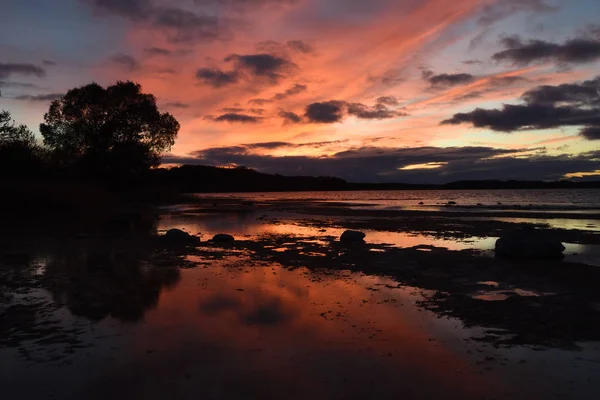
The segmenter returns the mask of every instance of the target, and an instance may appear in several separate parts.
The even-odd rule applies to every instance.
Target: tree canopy
[[[15,123],[9,111],[4,110],[0,110],[0,175],[27,175],[39,171],[42,154],[41,150],[36,144],[34,134],[24,125]]]
[[[126,80],[105,88],[95,83],[70,90],[60,99],[52,102],[39,128],[46,146],[62,161],[68,163],[82,162],[86,166],[101,174],[124,174],[147,170],[159,164],[161,154],[171,148],[179,131],[180,125],[170,113],[160,113],[157,107],[155,95],[143,93],[141,85]]]
[[[26,126],[21,124],[17,125],[13,119],[9,111],[4,110],[0,110],[0,147],[20,145],[31,146],[36,142],[33,134]]]

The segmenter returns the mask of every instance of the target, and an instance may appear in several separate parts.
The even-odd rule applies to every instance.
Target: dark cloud
[[[116,54],[110,58],[110,62],[123,68],[129,71],[139,70],[141,67],[140,63],[134,58],[130,56],[123,54]]]
[[[241,79],[250,80],[257,78],[266,78],[270,84],[275,84],[288,73],[297,68],[294,63],[282,57],[264,53],[265,54],[243,55],[231,54],[223,60],[226,62],[233,62],[233,69],[229,71],[224,71],[217,68],[202,68],[198,70],[196,76],[206,83],[216,88],[238,83]],[[302,85],[297,85],[290,89],[292,92],[300,90]],[[261,101],[259,98],[255,101]],[[282,96],[286,96],[285,92]],[[258,103],[255,104],[263,105]]]
[[[531,180],[559,180],[569,173],[594,171],[600,169],[600,152],[570,156],[566,155],[548,156],[542,152],[524,158],[522,151],[484,147],[452,147],[448,148],[428,147],[406,148],[382,148],[372,147],[356,148],[323,157],[294,156],[280,157],[258,154],[250,146],[240,146],[206,149],[194,153],[188,157],[166,157],[162,162],[214,165],[244,165],[263,172],[287,175],[335,176],[354,182],[381,182],[442,183],[460,180],[516,179]],[[422,169],[402,170],[405,166],[434,163],[440,168],[426,170]],[[285,144],[277,143],[267,148],[286,148]]]
[[[423,71],[423,77],[426,81],[430,83],[431,88],[437,89],[453,87],[454,86],[466,84],[474,81],[476,78],[475,76],[467,73],[449,74],[446,73],[442,74],[435,75],[430,71]]]
[[[34,76],[41,78],[46,76],[46,71],[42,68],[38,66],[32,64],[18,63],[0,63],[0,79],[8,78],[13,75]]]
[[[514,65],[523,66],[540,63],[549,62],[554,62],[560,65],[579,64],[600,60],[600,40],[592,38],[580,38],[570,39],[563,43],[559,44],[541,40],[535,40],[523,41],[519,36],[514,36],[501,39],[501,42],[505,49],[493,55],[492,59],[497,62],[505,62]]]
[[[332,101],[312,103],[306,107],[305,114],[304,116],[311,122],[316,123],[332,123],[341,122],[344,118],[346,102],[333,100]]]
[[[266,142],[246,144],[239,146],[233,146],[236,148],[236,152],[240,154],[245,154],[249,152],[249,150],[256,149],[269,149],[294,148],[292,149],[309,147],[312,148],[320,148],[332,145],[335,145],[347,142],[347,140],[339,140],[335,141],[330,141],[314,142],[302,143],[280,142]]]
[[[525,12],[538,13],[555,12],[558,8],[548,3],[544,0],[499,0],[487,5],[483,7],[481,14],[477,22],[481,25],[489,25],[506,18],[517,13]]]
[[[596,110],[581,109],[567,106],[563,107],[558,107],[551,105],[530,104],[524,105],[510,105],[506,104],[500,109],[491,110],[478,108],[471,112],[455,114],[452,118],[441,122],[444,124],[456,124],[469,123],[478,128],[488,128],[495,131],[506,132],[512,132],[527,129],[542,129],[557,128],[563,126],[596,125],[600,125],[600,113]]]
[[[293,40],[287,42],[287,46],[293,50],[306,54],[310,54],[315,52],[315,48],[311,45],[304,42],[300,40]]]
[[[233,113],[237,114],[244,113],[250,113],[260,115],[264,114],[266,110],[261,108],[247,108],[249,109],[238,107],[225,107],[220,110],[221,112],[226,113]]]
[[[282,57],[264,53],[264,54],[241,55],[233,54],[229,56],[224,60],[227,62],[234,62],[236,69],[243,71],[257,77],[264,77],[274,82],[276,82],[286,74],[297,68],[297,66],[292,62]]]
[[[291,96],[294,96],[306,91],[309,87],[307,85],[299,84],[295,84],[295,85],[286,90],[285,92],[276,94],[273,98],[275,100],[281,101]]]
[[[589,127],[583,128],[580,135],[589,140],[600,140],[600,126],[597,126],[593,127]]]
[[[185,103],[179,102],[175,101],[177,102],[173,102],[167,103],[166,102],[165,107],[169,108],[186,109],[190,107],[190,105]]]
[[[361,103],[349,103],[347,106],[347,110],[348,114],[356,117],[360,119],[389,119],[394,118],[405,115],[407,115],[403,113],[398,111],[388,109],[385,105],[380,103],[372,107],[365,105]]]
[[[396,106],[399,104],[399,100],[396,97],[392,96],[382,96],[377,99],[377,104],[380,104],[388,106]]]
[[[227,113],[215,118],[214,117],[214,121],[219,122],[242,123],[259,123],[263,118],[244,114],[232,113]]]
[[[286,147],[290,147],[291,144],[287,142],[263,142],[261,143],[257,143],[247,144],[240,146],[242,152],[246,152],[248,148],[249,149],[270,149],[270,150],[282,148]]]
[[[254,104],[252,105],[262,106],[273,102],[272,100],[266,99],[252,99],[248,101],[248,104]]]
[[[468,65],[479,65],[483,64],[483,62],[479,60],[473,59],[475,60],[466,60],[462,62],[463,64]]]
[[[577,105],[596,105],[600,106],[600,77],[579,83],[567,84],[563,84],[556,86],[545,85],[534,88],[524,93],[522,97],[528,104],[550,104],[550,105],[567,103]]]
[[[224,40],[231,39],[232,34],[226,21],[220,19],[214,16],[198,14],[190,11],[177,8],[163,8],[154,10],[152,22],[153,26],[164,31],[171,42],[178,43],[190,43],[209,40]]]
[[[150,55],[158,55],[165,56],[172,55],[172,51],[167,49],[156,47],[150,47],[144,49],[144,52]]]
[[[284,120],[284,125],[287,124],[297,124],[302,122],[302,117],[297,114],[293,112],[287,112],[281,109],[278,115]]]
[[[566,84],[555,86],[540,86],[526,92],[521,96],[526,104],[516,105],[505,105],[500,109],[479,109],[466,113],[458,113],[451,118],[442,122],[442,124],[457,124],[468,123],[479,128],[488,128],[495,131],[508,132],[531,129],[545,129],[572,126],[582,126],[581,135],[588,139],[593,138],[596,131],[600,126],[600,77],[595,79],[578,83]]]
[[[343,101],[334,100],[330,101],[314,103],[307,106],[305,112],[305,116],[309,122],[318,123],[333,123],[340,122],[348,115],[361,119],[389,119],[407,115],[401,111],[389,109],[386,105],[380,102],[373,106],[369,106],[361,103],[350,103]],[[384,98],[384,101],[391,101],[391,98]]]
[[[223,71],[218,69],[202,68],[196,72],[196,77],[205,83],[214,87],[218,88],[237,83],[239,80],[239,73],[236,71]]]
[[[150,2],[147,0],[79,0],[91,5],[96,9],[105,12],[133,19],[143,19],[148,15],[150,8]]]
[[[43,60],[43,64],[47,66],[55,66],[57,63],[55,61],[49,60]]]
[[[116,15],[136,21],[150,28],[162,31],[171,42],[178,43],[191,43],[212,40],[226,40],[231,39],[230,20],[222,19],[212,15],[198,13],[185,9],[173,7],[158,7],[148,0],[79,0],[91,5],[94,9],[104,13]]]
[[[64,95],[65,94],[56,93],[52,93],[50,94],[28,95],[24,95],[16,96],[15,99],[20,100],[36,102],[49,102],[61,99]]]

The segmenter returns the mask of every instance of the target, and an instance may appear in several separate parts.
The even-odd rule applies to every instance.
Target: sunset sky
[[[600,0],[61,0],[3,0],[0,12],[0,108],[10,110],[16,120],[36,132],[50,101],[72,88],[94,81],[106,86],[119,80],[139,81],[145,91],[156,95],[160,109],[172,113],[182,125],[175,147],[162,161],[166,164],[242,165],[266,172],[293,175],[333,175],[352,181],[444,182],[466,179],[600,179]]]

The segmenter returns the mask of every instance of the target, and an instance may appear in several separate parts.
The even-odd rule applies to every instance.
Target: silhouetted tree
[[[24,125],[15,123],[9,111],[4,110],[0,110],[0,174],[7,175],[27,175],[37,171],[41,163],[42,150],[36,144],[34,134]]]
[[[4,146],[19,143],[26,145],[35,145],[35,139],[33,134],[24,124],[17,125],[13,119],[9,111],[5,110],[0,110],[0,146]]]
[[[161,153],[169,150],[173,144],[180,128],[176,119],[168,113],[160,113],[156,104],[156,98],[150,94],[142,93],[141,85],[128,81],[104,88],[94,83],[68,91],[62,98],[51,103],[49,110],[44,117],[45,122],[39,126],[46,146],[52,151],[54,158],[65,164],[75,164],[84,168],[86,172],[99,176],[112,178],[136,175],[158,165]]]

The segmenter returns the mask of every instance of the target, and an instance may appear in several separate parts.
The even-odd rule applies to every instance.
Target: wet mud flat
[[[177,398],[241,398],[249,394],[264,398],[309,398],[395,398],[401,395],[411,398],[597,398],[600,393],[600,296],[596,291],[600,267],[568,261],[510,262],[494,259],[487,250],[468,248],[454,250],[433,245],[369,242],[369,232],[391,233],[413,223],[410,234],[436,238],[434,232],[448,232],[444,240],[467,241],[476,228],[455,218],[453,230],[448,230],[447,219],[422,221],[422,231],[415,221],[372,215],[368,218],[337,215],[308,214],[293,208],[227,203],[181,206],[160,212],[149,226],[106,232],[66,232],[34,238],[25,234],[4,240],[9,245],[0,260],[0,381],[9,394],[26,398],[101,398],[112,397]],[[184,228],[193,234],[201,233],[201,242],[192,246],[165,245],[159,236],[172,227]],[[336,234],[342,229],[357,227],[368,229],[366,244],[341,245]],[[555,235],[571,234],[571,241],[593,245],[597,237],[592,231],[556,230]],[[233,233],[237,240],[230,244],[216,244],[207,239],[217,232]],[[510,225],[496,225],[497,233]]]

